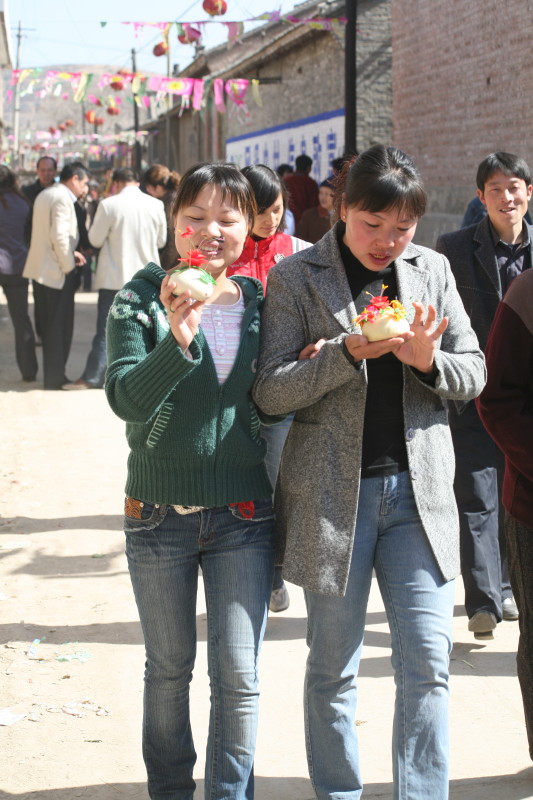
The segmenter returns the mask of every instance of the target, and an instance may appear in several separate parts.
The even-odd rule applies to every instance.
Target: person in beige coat
[[[140,269],[150,262],[160,264],[158,250],[165,245],[167,238],[167,226],[163,202],[140,191],[137,172],[130,168],[118,168],[113,173],[114,193],[100,202],[89,232],[89,242],[99,250],[94,286],[98,291],[98,306],[96,331],[82,376],[73,383],[62,388],[78,390],[103,387],[107,362],[106,355],[106,325],[107,317],[115,295],[133,276]]]
[[[74,296],[80,280],[76,267],[81,267],[85,262],[84,256],[76,250],[79,235],[74,203],[83,192],[88,182],[88,173],[84,166],[77,162],[63,166],[60,176],[60,182],[39,193],[33,208],[32,230],[30,246],[22,276],[33,281],[34,300],[42,338],[43,357],[44,389],[59,390],[68,380],[64,374],[71,346],[74,320]]]
[[[448,796],[448,687],[455,577],[460,572],[458,515],[453,494],[454,454],[447,418],[446,401],[465,401],[479,394],[485,382],[485,362],[445,257],[411,242],[427,199],[413,162],[398,149],[378,145],[360,155],[349,170],[342,199],[340,220],[315,246],[287,258],[271,269],[261,334],[261,347],[253,398],[266,414],[296,413],[283,451],[275,495],[277,527],[285,545],[284,578],[304,587],[308,614],[308,657],[305,690],[306,741],[310,774],[317,799],[359,800],[362,790],[356,730],[357,677],[362,648],[367,604],[374,569],[391,629],[392,659],[397,689],[393,735],[394,800],[445,800]],[[407,311],[404,330],[375,342],[361,325],[361,313],[370,303],[378,311],[397,299]]]

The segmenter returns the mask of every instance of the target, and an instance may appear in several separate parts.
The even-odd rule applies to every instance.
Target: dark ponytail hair
[[[163,187],[167,191],[174,191],[178,188],[181,177],[179,173],[169,170],[169,168],[164,165],[156,163],[149,167],[142,176],[143,183],[154,187],[159,186]]]
[[[410,157],[397,148],[375,145],[345,164],[343,172],[339,177],[335,209],[339,210],[342,200],[346,206],[373,213],[394,209],[408,217],[418,219],[426,212],[427,198],[419,173]]]

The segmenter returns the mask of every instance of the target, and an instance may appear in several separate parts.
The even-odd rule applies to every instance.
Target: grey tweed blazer
[[[365,361],[356,369],[343,354],[342,341],[349,333],[358,332],[353,320],[369,301],[364,292],[353,302],[333,227],[314,247],[289,257],[270,270],[267,297],[262,320],[261,346],[257,378],[253,390],[255,402],[268,414],[296,413],[283,453],[276,490],[276,510],[286,579],[315,592],[339,596],[345,593],[352,553],[358,500],[367,373]],[[398,298],[409,308],[413,300],[436,306],[438,318],[450,317],[435,357],[437,376],[434,386],[422,382],[410,367],[403,367],[405,437],[411,478],[421,520],[443,577],[448,581],[460,572],[458,517],[453,493],[454,453],[447,421],[446,400],[468,400],[480,394],[486,380],[484,358],[461,301],[447,259],[426,248],[410,245],[396,264]],[[323,337],[327,342],[314,360],[296,361],[302,347]],[[367,291],[380,292],[379,279]]]

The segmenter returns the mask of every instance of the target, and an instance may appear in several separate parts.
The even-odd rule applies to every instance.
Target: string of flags
[[[258,16],[239,21],[201,20],[192,22],[174,21],[151,22],[145,21],[124,21],[120,24],[133,26],[136,37],[143,33],[145,27],[159,29],[163,35],[167,36],[172,26],[176,25],[179,41],[185,44],[190,44],[198,40],[205,31],[206,26],[213,24],[224,25],[227,30],[229,42],[235,41],[244,31],[244,24],[251,22],[280,22],[284,24],[302,25],[319,30],[335,31],[341,29],[347,22],[347,17],[329,18],[303,18],[288,14],[282,14],[278,11],[264,13]],[[99,23],[103,27],[110,23],[103,21]],[[196,32],[189,36],[190,29]]]
[[[96,77],[96,88],[102,91],[98,94],[89,92],[89,88],[95,79],[94,73],[65,72],[35,68],[31,69],[12,70],[11,87],[18,85],[20,98],[32,94],[40,98],[50,95],[67,99],[71,97],[77,104],[87,100],[97,106],[105,106],[117,114],[123,99],[116,94],[130,87],[132,95],[127,98],[139,106],[150,108],[155,100],[156,106],[163,96],[173,95],[181,98],[181,110],[191,107],[197,111],[201,110],[206,101],[208,93],[212,91],[215,106],[221,114],[226,111],[225,100],[229,100],[237,106],[243,107],[249,87],[256,105],[262,105],[259,89],[260,79],[221,79],[173,78],[158,76],[147,76],[143,74],[123,71],[114,74],[104,73]],[[8,89],[7,101],[13,101],[13,89]],[[65,87],[69,88],[72,92],[66,92]]]
[[[227,102],[241,114],[248,114],[246,99],[249,89],[256,105],[263,106],[259,90],[260,81],[256,79],[187,78],[155,76],[121,70],[115,73],[68,72],[44,68],[14,69],[11,74],[11,86],[6,93],[7,102],[12,102],[15,92],[21,97],[32,95],[39,98],[52,96],[66,100],[72,99],[77,103],[88,102],[97,107],[104,107],[109,115],[119,115],[122,104],[121,92],[125,91],[127,101],[149,109],[152,117],[168,109],[166,97],[172,96],[172,103],[180,102],[180,113],[189,108],[201,112],[210,97],[218,112],[225,113]],[[135,36],[141,36],[145,28],[158,28],[163,38],[153,49],[154,55],[162,55],[169,51],[169,36],[174,25],[177,30],[177,39],[184,44],[194,44],[200,40],[207,24],[223,24],[228,32],[228,46],[232,45],[242,33],[246,22],[279,22],[292,25],[303,25],[320,30],[339,32],[347,22],[347,17],[329,18],[303,18],[273,10],[242,21],[201,20],[194,22],[175,21],[169,22],[129,21],[120,23],[134,27]],[[204,0],[203,8],[211,17],[224,14],[228,5],[222,0]],[[89,111],[96,118],[97,112]],[[104,121],[98,116],[99,125]],[[109,23],[101,22],[102,27]]]

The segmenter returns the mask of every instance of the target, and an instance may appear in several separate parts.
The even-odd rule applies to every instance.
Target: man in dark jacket
[[[500,501],[503,476],[503,455],[486,431],[472,401],[462,409],[450,404],[449,419],[456,457],[455,493],[461,521],[461,563],[465,594],[465,606],[469,619],[469,629],[477,639],[492,639],[494,627],[503,619],[512,620],[519,618],[509,581],[503,529],[503,509]],[[477,175],[478,196],[487,209],[487,216],[480,222],[455,232],[441,235],[435,248],[449,259],[462,300],[482,349],[486,346],[489,331],[500,300],[516,276],[530,268],[533,262],[533,230],[524,220],[532,190],[529,167],[524,160],[513,154],[498,152],[489,155],[479,165]]]
[[[23,192],[32,209],[36,198],[40,192],[54,184],[57,173],[57,162],[52,156],[41,156],[38,160],[36,165],[37,179],[32,183],[21,187]],[[29,246],[31,240],[32,222],[32,213],[28,217],[24,234],[26,244]]]

